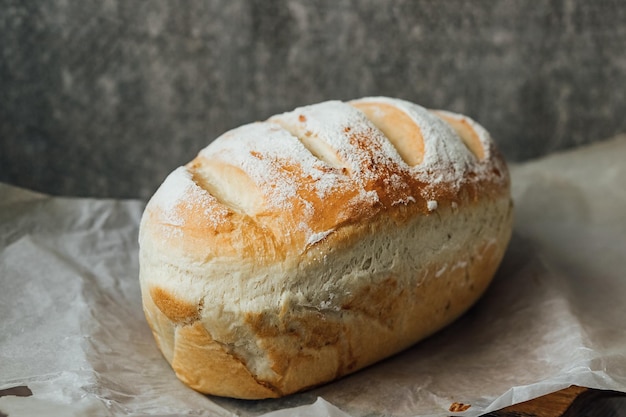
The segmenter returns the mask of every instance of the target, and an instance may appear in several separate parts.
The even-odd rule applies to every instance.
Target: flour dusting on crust
[[[170,174],[156,192],[149,202],[149,206],[157,208],[162,223],[172,226],[179,227],[184,227],[188,216],[182,215],[192,208],[201,211],[207,225],[216,225],[222,223],[229,214],[228,209],[218,202],[217,199],[206,190],[202,188],[193,180],[192,173],[185,167],[179,167]]]
[[[442,192],[455,194],[467,182],[494,181],[494,172],[504,171],[498,158],[491,158],[492,141],[486,130],[469,118],[449,112],[434,112],[407,101],[383,97],[368,97],[350,103],[386,104],[404,112],[421,132],[424,154],[420,164],[408,166],[390,140],[358,109],[349,103],[330,101],[303,107],[271,117],[268,121],[248,124],[224,133],[200,152],[197,161],[216,161],[223,166],[232,166],[244,175],[253,188],[237,190],[233,193],[253,193],[261,197],[253,203],[260,205],[243,213],[258,221],[263,213],[282,212],[287,224],[296,225],[304,234],[304,242],[315,243],[337,225],[319,219],[328,216],[327,202],[331,205],[339,223],[353,215],[372,216],[379,210],[389,207],[421,204],[426,213],[438,210]],[[206,222],[218,225],[226,220],[229,209],[219,195],[213,196],[194,175],[203,175],[192,167],[174,170],[150,203],[159,208],[169,224],[182,226],[184,219],[178,216],[177,204],[189,204],[203,207],[206,213]],[[484,151],[482,160],[471,152],[451,125],[436,114],[457,120],[462,120],[475,132]],[[501,181],[508,180],[503,172]],[[416,188],[416,181],[422,185]]]

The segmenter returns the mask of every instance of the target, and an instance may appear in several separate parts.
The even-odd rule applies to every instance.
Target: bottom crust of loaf
[[[450,208],[411,220],[409,224],[382,223],[342,247],[333,247],[332,238],[307,255],[307,260],[299,263],[301,270],[289,273],[277,302],[247,310],[224,305],[214,306],[210,291],[198,301],[202,311],[186,315],[182,313],[176,297],[150,280],[150,275],[162,273],[163,267],[155,254],[142,255],[142,291],[145,314],[160,348],[179,378],[197,391],[214,395],[248,399],[276,398],[319,385],[356,371],[407,348],[453,322],[478,300],[490,283],[502,259],[511,234],[512,206],[507,197],[497,201],[475,204],[460,211]],[[220,310],[219,317],[211,312],[212,307]],[[302,276],[313,282],[302,284]]]

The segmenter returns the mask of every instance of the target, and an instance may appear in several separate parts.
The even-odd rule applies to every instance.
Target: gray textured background
[[[305,104],[331,99],[347,99],[370,95],[387,95],[408,99],[428,107],[443,108],[471,115],[489,129],[510,161],[520,161],[626,132],[626,1],[541,0],[478,1],[236,0],[195,1],[67,0],[34,1],[0,0],[0,181],[55,194],[108,197],[148,197],[171,170],[191,159],[198,151],[225,130]]]

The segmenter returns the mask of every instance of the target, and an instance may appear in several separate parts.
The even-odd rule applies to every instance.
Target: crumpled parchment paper
[[[511,167],[516,211],[515,235],[494,283],[479,303],[457,322],[409,350],[337,382],[280,400],[246,401],[209,397],[196,393],[178,381],[156,347],[141,308],[138,278],[137,233],[144,202],[51,197],[0,184],[0,393],[11,387],[27,387],[32,396],[0,395],[0,416],[124,416],[129,415],[188,416],[475,416],[574,385],[626,392],[626,135],[599,144]],[[470,405],[466,411],[454,413],[448,410],[453,402]]]

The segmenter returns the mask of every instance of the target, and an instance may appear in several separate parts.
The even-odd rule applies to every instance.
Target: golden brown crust
[[[178,324],[192,322],[199,320],[201,305],[193,305],[183,302],[165,290],[159,287],[151,287],[149,290],[150,297],[156,307],[172,322]]]
[[[243,363],[227,351],[218,343],[213,340],[200,321],[193,324],[177,328],[176,337],[177,341],[174,356],[172,360],[172,367],[180,379],[189,386],[202,392],[206,390],[207,385],[211,387],[210,393],[214,395],[228,396],[235,392],[245,392],[249,398],[269,398],[279,396],[270,387],[255,379]]]
[[[214,341],[200,322],[180,328],[176,334],[176,353],[172,365],[181,379],[193,388],[206,393],[247,399],[279,397],[333,380],[367,366],[380,359],[401,351],[453,321],[469,308],[486,289],[500,262],[509,235],[504,227],[499,238],[503,242],[487,242],[470,253],[458,254],[459,259],[473,259],[467,268],[457,268],[444,275],[437,275],[444,265],[436,262],[430,265],[413,280],[417,285],[407,288],[391,276],[378,283],[360,288],[344,301],[339,315],[307,308],[278,312],[245,313],[245,321],[250,327],[260,346],[267,351],[274,372],[282,377],[275,380],[260,380],[248,371],[241,359],[225,351],[221,345]]]
[[[507,167],[485,130],[465,117],[445,112],[429,112],[408,102],[376,97],[346,104],[333,102],[307,107],[226,133],[185,167],[175,171],[151,200],[142,219],[140,238],[141,281],[145,312],[159,346],[181,380],[200,392],[242,398],[276,398],[333,380],[400,351],[449,324],[477,300],[489,284],[503,256],[513,226]]]

